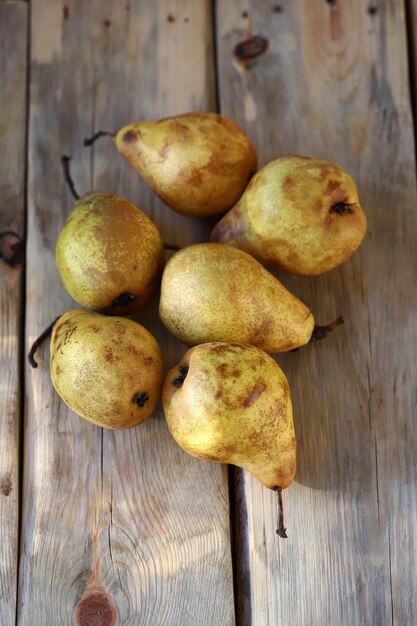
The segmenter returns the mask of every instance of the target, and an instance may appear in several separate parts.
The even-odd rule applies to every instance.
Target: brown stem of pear
[[[37,350],[51,333],[53,328],[57,321],[61,316],[58,316],[42,333],[33,343],[31,348],[28,354],[28,360],[30,364],[33,368],[37,368],[39,364],[35,361],[34,357]]]
[[[178,251],[182,249],[182,247],[175,244],[172,244],[165,242],[164,241],[163,246],[165,250],[169,250]]]
[[[344,323],[344,318],[341,316],[334,321],[327,325],[323,326],[315,326],[311,337],[310,342],[318,341],[323,339],[329,335],[335,328]]]
[[[81,197],[76,190],[74,184],[73,180],[70,174],[70,168],[69,164],[71,160],[71,157],[65,155],[61,157],[61,163],[64,175],[65,182],[66,182],[74,199],[77,200]]]
[[[282,487],[276,486],[272,489],[277,492],[278,498],[278,527],[276,533],[282,538],[287,538],[286,529],[284,525],[284,514],[282,496]]]
[[[108,131],[102,131],[100,130],[95,133],[90,137],[84,139],[83,144],[85,146],[90,146],[94,144],[97,140],[98,139],[103,136],[107,136],[114,137],[116,133]]]

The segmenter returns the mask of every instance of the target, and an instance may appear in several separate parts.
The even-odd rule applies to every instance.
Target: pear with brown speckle
[[[118,314],[129,314],[144,307],[158,288],[164,262],[163,243],[156,225],[140,210],[126,199],[114,194],[96,191],[83,195],[76,203],[73,210],[59,235],[56,246],[56,261],[63,284],[76,302],[91,309],[105,313]]]
[[[79,310],[72,310],[62,315],[54,324],[51,340],[50,373],[52,382],[57,392],[65,403],[77,414],[96,425],[107,428],[130,428],[146,420],[154,411],[158,403],[163,377],[163,364],[161,351],[157,342],[153,335],[137,322],[119,317],[110,317]]]
[[[180,213],[198,217],[217,215],[225,212],[235,204],[242,194],[249,180],[256,171],[257,160],[256,153],[250,141],[243,131],[231,121],[216,113],[197,113],[179,115],[158,120],[134,123],[124,126],[114,136],[116,145],[120,152],[168,206]],[[100,132],[84,143],[89,146],[99,135],[112,133]]]
[[[269,352],[279,352],[291,350],[324,336],[331,327],[315,327],[313,315],[305,305],[285,288],[278,280],[250,255],[236,248],[222,244],[204,243],[183,248],[168,261],[162,277],[159,312],[164,325],[179,339],[190,346],[213,341],[228,341],[251,344]]]
[[[362,242],[367,228],[367,220],[359,202],[357,188],[351,176],[339,166],[324,160],[307,156],[289,156],[273,161],[261,169],[252,179],[239,202],[226,214],[213,230],[211,241],[230,244],[248,252],[262,262],[295,274],[314,275],[331,270],[349,258]]]
[[[191,348],[176,367],[170,370],[165,377],[162,395],[165,415],[171,434],[184,450],[201,459],[237,465],[248,470],[269,488],[287,488],[293,479],[296,467],[296,445],[289,385],[284,374],[276,362],[260,349],[251,346],[227,343],[208,343]]]

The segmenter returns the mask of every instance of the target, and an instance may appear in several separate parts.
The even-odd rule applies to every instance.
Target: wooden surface
[[[157,626],[291,626],[323,624],[354,626],[417,623],[416,491],[417,311],[415,241],[417,234],[415,162],[407,55],[415,53],[415,3],[385,0],[283,0],[279,2],[230,0],[213,5],[208,0],[56,2],[52,0],[0,1],[0,144],[2,155],[0,230],[24,235],[25,187],[27,207],[26,299],[21,297],[24,276],[16,238],[5,241],[16,255],[14,268],[0,259],[1,332],[0,511],[0,623],[39,626],[87,624],[88,598],[96,597],[102,619],[114,612],[117,624]],[[93,188],[124,194],[153,218],[167,241],[183,245],[207,239],[212,222],[181,217],[165,207],[104,139],[91,150],[82,147],[82,138],[101,128],[116,130],[127,122],[216,107],[244,128],[253,139],[261,164],[285,154],[308,153],[333,160],[346,167],[356,180],[369,222],[369,232],[360,250],[344,266],[316,278],[278,277],[311,308],[319,324],[344,314],[346,325],[325,342],[277,358],[290,380],[299,450],[296,481],[284,494],[288,540],[277,540],[275,496],[244,471],[234,471],[229,486],[227,468],[195,460],[181,451],[168,434],[161,409],[147,422],[130,431],[103,431],[76,417],[57,397],[49,380],[47,344],[40,353],[38,370],[22,369],[22,322],[25,313],[25,352],[33,339],[57,314],[74,306],[60,282],[54,262],[55,239],[73,203],[60,174],[59,156],[72,155],[72,172],[80,194]],[[136,318],[159,337],[167,370],[186,349],[161,328],[156,301]],[[250,62],[234,54],[236,44],[254,37],[261,55]],[[19,439],[20,406],[25,397],[25,427]],[[30,14],[30,47],[27,72],[27,20]],[[18,489],[20,458],[23,465],[22,490]]]
[[[283,282],[306,302],[322,324],[342,313],[347,324],[325,344],[313,345],[298,353],[277,357],[289,377],[293,396],[298,444],[298,468],[295,486],[286,492],[286,519],[291,540],[277,544],[270,521],[274,514],[274,500],[247,474],[238,477],[239,512],[241,521],[237,552],[240,557],[239,622],[246,624],[411,624],[417,621],[416,603],[409,590],[415,589],[417,512],[415,492],[417,441],[413,425],[416,413],[417,297],[412,287],[416,273],[415,239],[417,228],[413,126],[410,110],[406,56],[406,31],[401,3],[374,3],[376,11],[369,11],[370,2],[280,2],[282,11],[273,10],[267,2],[251,3],[250,19],[243,16],[248,4],[242,0],[223,4],[218,12],[218,34],[221,110],[246,128],[257,148],[262,163],[285,154],[312,154],[335,161],[347,169],[357,182],[370,227],[361,249],[343,266],[315,279],[280,276]],[[231,57],[238,41],[259,34],[269,42],[268,53],[246,69]]]
[[[0,625],[7,626],[15,623],[17,587],[19,501],[19,447],[22,388],[21,366],[23,298],[23,274],[25,195],[26,89],[27,26],[27,5],[22,2],[0,2],[0,131],[0,152],[2,156],[0,183],[0,301],[1,310],[0,323],[1,340],[0,347],[0,574]],[[8,54],[13,49],[13,55]]]
[[[48,351],[45,345],[37,371],[27,371],[27,424],[24,445],[24,486],[22,551],[18,624],[69,624],[82,596],[103,587],[117,609],[118,623],[127,625],[203,623],[232,625],[234,621],[233,585],[229,530],[227,470],[220,466],[203,464],[181,451],[169,434],[161,410],[140,428],[124,431],[102,431],[69,411],[54,392],[48,374]],[[169,12],[151,2],[70,2],[65,13],[55,2],[35,1],[32,8],[31,96],[30,108],[28,256],[34,260],[27,265],[27,343],[60,312],[73,306],[61,285],[54,262],[54,242],[73,204],[60,172],[60,154],[69,153],[73,158],[73,175],[81,194],[93,188],[124,194],[157,221],[165,238],[182,244],[203,236],[201,226],[176,217],[157,200],[122,159],[111,142],[100,144],[92,151],[82,147],[82,139],[100,127],[117,128],[131,119],[142,119],[190,109],[210,109],[213,105],[212,56],[208,56],[212,35],[209,3],[201,1],[188,8],[186,1],[171,2],[170,14],[178,19],[178,25],[166,19]],[[161,330],[156,298],[152,308],[137,317],[160,338],[167,369],[180,359],[185,348]],[[192,71],[194,61],[199,62],[199,72]],[[81,617],[80,626],[90,623]],[[101,610],[108,608],[103,600]]]

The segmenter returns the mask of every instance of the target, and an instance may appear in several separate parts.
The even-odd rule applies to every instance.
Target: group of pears
[[[68,157],[63,157],[64,172],[77,202],[57,240],[56,261],[63,283],[74,300],[94,313],[79,309],[66,312],[52,325],[50,372],[54,388],[69,407],[90,422],[106,428],[127,428],[140,424],[154,412],[161,394],[167,424],[174,438],[187,452],[201,459],[235,464],[250,471],[268,487],[279,492],[293,481],[296,464],[296,448],[290,391],[286,377],[270,353],[293,350],[329,333],[341,320],[327,326],[316,326],[312,313],[263,266],[270,265],[295,274],[314,275],[330,270],[345,261],[361,243],[367,226],[354,181],[340,166],[312,156],[290,156],[277,159],[257,171],[257,156],[249,139],[234,123],[216,113],[190,113],[155,121],[130,124],[114,134],[101,131],[85,142],[87,146],[104,133],[112,136],[120,152],[171,209],[196,218],[224,214],[211,233],[211,241],[182,248],[164,264],[164,245],[157,227],[149,217],[125,198],[95,190],[79,198],[69,173]],[[136,321],[122,317],[143,308],[160,287],[159,313],[163,323],[169,331],[190,347],[178,364],[165,375],[160,347],[152,334]],[[286,536],[282,524],[278,534]]]

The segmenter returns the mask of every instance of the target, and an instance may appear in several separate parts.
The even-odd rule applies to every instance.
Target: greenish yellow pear
[[[80,197],[59,235],[56,246],[56,262],[64,286],[75,301],[86,307],[100,312],[114,314],[129,314],[144,307],[148,302],[159,286],[164,260],[163,242],[156,226],[146,215],[127,199],[110,193],[94,191]]]
[[[359,201],[357,188],[351,176],[336,164],[310,156],[290,156],[278,159],[266,165],[254,176],[240,200],[222,219],[215,227],[211,235],[211,241],[230,244],[248,252],[262,262],[295,274],[316,275],[333,269],[348,259],[362,242],[367,228],[367,220]]]
[[[255,259],[245,252],[226,244],[204,243],[183,248],[167,262],[162,278],[159,311],[164,325],[178,338],[190,346],[213,341],[238,342],[254,345],[268,352],[280,352],[294,349],[318,338],[316,330],[327,327],[315,327],[313,315],[305,305],[291,293]]]
[[[147,419],[154,411],[158,403],[163,379],[163,364],[161,350],[154,336],[142,326],[134,321],[119,317],[110,317],[79,310],[72,310],[63,314],[55,323],[52,331],[50,355],[50,373],[52,382],[57,392],[64,402],[76,413],[87,420],[101,427],[115,429],[133,427]]]
[[[188,113],[155,121],[132,123],[119,130],[115,136],[116,145],[120,152],[168,206],[180,213],[199,217],[210,216],[223,213],[232,207],[239,199],[249,180],[256,170],[257,159],[255,151],[249,139],[238,126],[222,116],[215,113]]]
[[[205,460],[233,464],[248,470],[269,488],[288,488],[294,477],[296,466],[296,444],[289,385],[283,372],[273,359],[258,348],[246,345],[214,342],[197,346],[188,351],[178,365],[169,371],[164,380],[162,397],[165,415],[170,432],[181,447],[194,456]]]

